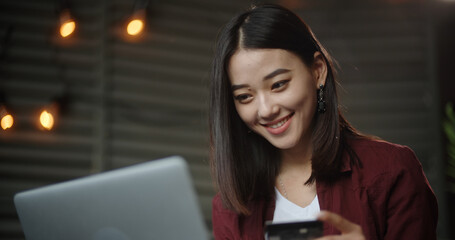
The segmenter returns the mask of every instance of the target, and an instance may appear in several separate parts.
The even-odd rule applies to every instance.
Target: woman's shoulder
[[[267,220],[268,212],[265,205],[266,201],[252,201],[249,205],[249,210],[252,212],[248,215],[242,215],[224,207],[220,193],[218,193],[213,197],[212,204],[212,220],[215,239],[260,239],[260,236],[263,236],[263,223]]]
[[[213,233],[216,239],[229,239],[236,238],[233,236],[239,236],[239,233],[236,222],[238,222],[238,215],[234,212],[225,208],[223,205],[220,193],[217,193],[212,200],[212,221]]]
[[[247,217],[241,214],[240,214],[233,210],[226,208],[221,197],[221,195],[220,192],[216,193],[212,200],[212,211],[218,213],[216,214],[228,215],[232,215],[240,217],[240,216],[245,217]],[[250,214],[247,215],[253,215],[258,213],[259,212],[263,211],[264,208],[270,207],[270,201],[268,201],[264,199],[260,200],[256,201],[250,200],[247,204],[248,209],[250,210]]]
[[[213,197],[212,202],[212,218],[223,219],[223,220],[228,219],[234,220],[234,218],[237,219],[239,214],[231,210],[226,208],[223,203],[220,193],[219,192]]]
[[[219,238],[224,238],[222,239],[228,238],[234,234],[238,235],[238,231],[237,224],[239,215],[233,211],[225,208],[220,194],[219,192],[212,198],[212,216],[213,230],[215,235]]]
[[[421,165],[415,154],[409,147],[380,140],[368,138],[357,139],[349,140],[349,145],[358,157],[360,163],[358,167],[352,167],[352,174],[350,175],[354,181],[348,181],[356,190],[364,191],[369,206],[375,206],[368,214],[376,216],[382,216],[376,220],[381,224],[380,220],[385,216],[387,217],[387,223],[383,223],[387,231],[387,235],[394,239],[398,239],[403,236],[415,236],[424,239],[434,239],[437,220],[437,214],[438,210],[436,198],[426,178]]]
[[[430,189],[428,181],[425,176],[422,166],[412,149],[406,146],[392,143],[382,140],[367,138],[365,139],[355,139],[350,142],[350,147],[357,156],[359,164],[351,167],[352,178],[356,179],[355,184],[358,187],[362,187],[372,189],[377,189],[373,191],[374,193],[378,189],[391,189],[395,186],[399,185],[409,193],[413,194],[422,192],[433,193]]]
[[[212,202],[212,211],[217,211],[215,212],[221,213],[221,212],[225,214],[236,214],[235,212],[225,208],[222,201],[220,193],[219,192],[213,197]]]
[[[418,170],[421,169],[421,165],[413,150],[407,146],[393,143],[378,139],[362,137],[348,140],[349,145],[358,158],[363,168],[379,171],[397,171],[405,169],[414,169]]]

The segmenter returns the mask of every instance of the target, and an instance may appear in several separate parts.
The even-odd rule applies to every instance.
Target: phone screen
[[[303,221],[301,222],[280,223],[274,224],[270,222],[266,222],[265,233],[265,239],[268,240],[309,240],[317,238],[323,236],[323,223],[320,221]]]

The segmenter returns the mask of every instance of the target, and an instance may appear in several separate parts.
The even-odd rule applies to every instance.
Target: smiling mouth
[[[284,125],[294,114],[294,112],[292,113],[283,119],[278,122],[271,124],[264,124],[264,126],[274,129],[278,128]]]

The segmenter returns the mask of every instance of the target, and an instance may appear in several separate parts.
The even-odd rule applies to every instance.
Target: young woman
[[[338,108],[335,71],[330,56],[303,21],[292,12],[277,5],[264,5],[252,9],[233,18],[222,30],[217,43],[211,78],[210,113],[211,162],[214,179],[219,190],[213,201],[213,230],[216,239],[263,239],[265,221],[281,222],[307,220],[316,218],[324,222],[324,239],[436,239],[437,205],[434,194],[413,151],[405,147],[361,135],[346,121]]]

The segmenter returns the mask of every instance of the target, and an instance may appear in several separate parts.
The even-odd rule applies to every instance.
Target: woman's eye
[[[279,81],[273,84],[272,86],[272,90],[279,89],[280,89],[286,86],[289,81],[290,80],[282,80],[284,81]]]
[[[249,94],[241,94],[236,96],[233,98],[241,103],[245,103],[252,99],[252,96]]]

